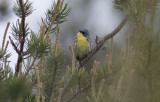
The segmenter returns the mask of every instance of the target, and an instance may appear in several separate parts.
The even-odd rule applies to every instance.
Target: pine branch
[[[57,16],[54,16],[57,10],[59,5],[60,5],[61,0],[58,0],[57,4],[56,5],[55,9],[52,14],[53,18],[52,17],[51,22],[49,26],[46,30],[46,34],[49,35],[51,31],[51,29]]]
[[[54,2],[51,7],[51,8],[47,10],[46,17],[45,19],[42,19],[42,22],[46,24],[45,27],[46,25],[46,29],[45,34],[49,34],[55,32],[58,26],[57,25],[61,24],[66,21],[67,21],[66,18],[71,10],[70,7],[68,9],[68,3],[65,3],[64,5],[64,0],[58,0],[57,3]]]
[[[78,67],[80,68],[85,65],[96,52],[98,52],[105,42],[106,41],[110,39],[118,33],[125,24],[127,20],[127,18],[124,18],[121,22],[116,29],[109,34],[108,33],[105,37],[101,38],[103,39],[99,41],[94,49],[92,49],[92,51],[86,56],[88,57],[85,57],[82,61],[80,66]]]
[[[49,98],[50,96],[50,100],[51,102],[54,98],[53,99],[54,95],[54,90],[53,85],[56,77],[57,71],[57,66],[58,68],[56,57],[54,62],[55,64],[54,71],[51,83],[50,91],[49,96],[50,94]]]
[[[50,101],[53,101],[54,98],[54,95],[55,93],[54,93],[54,89],[55,87],[53,88],[54,83],[57,75],[58,64],[57,66],[58,63],[55,57],[54,64],[55,64],[55,67],[54,67],[54,73],[53,73],[52,81],[51,81],[50,93],[49,93]],[[56,85],[55,86],[56,86]]]
[[[3,53],[6,54],[9,42],[8,40]],[[10,54],[9,53],[9,55],[10,55]]]
[[[10,23],[9,21],[7,24],[7,27],[6,27],[3,39],[2,46],[2,52],[4,50],[4,46],[7,33]]]
[[[86,58],[83,59],[79,67],[80,68],[85,65],[96,52],[98,52],[105,42],[106,41],[116,35],[121,29],[125,24],[127,22],[127,18],[124,18],[118,26],[117,26],[115,30],[114,30],[109,34],[108,34],[102,38],[103,39],[99,41],[94,49],[88,54]],[[61,99],[60,99],[62,102],[62,99],[65,93],[65,91],[68,87],[74,78],[74,74],[72,74],[62,89],[61,95]]]
[[[24,0],[17,0],[13,8],[14,13],[20,18],[21,18],[21,20],[19,23],[19,18],[15,26],[13,23],[12,32],[13,30],[12,34],[15,40],[17,40],[17,43],[19,44],[15,44],[11,38],[10,36],[9,38],[11,43],[15,51],[17,52],[18,56],[18,57],[15,69],[15,75],[17,76],[19,72],[20,68],[20,64],[22,63],[24,54],[25,54],[25,55],[29,53],[25,53],[26,51],[24,53],[26,38],[29,33],[29,30],[27,22],[26,24],[25,21],[26,17],[31,14],[33,10],[32,5],[32,3],[31,3],[27,0],[24,2]]]
[[[19,54],[21,52],[19,50],[13,41],[9,35],[9,37],[10,41],[15,51]]]
[[[23,57],[22,59],[23,55],[23,52],[25,40],[25,13],[23,0],[19,0],[21,10],[22,14],[21,23],[21,29],[20,29],[23,35],[22,36],[22,41],[20,43],[20,50],[19,50],[17,63],[15,73],[16,71],[16,75],[18,75],[20,68],[20,64],[22,63]],[[20,37],[19,39],[21,39]]]
[[[32,63],[27,70],[24,76],[24,80],[26,78],[29,73],[29,72],[33,67],[35,62],[36,62],[37,57],[36,55],[33,59]]]
[[[10,24],[10,22],[8,22],[6,27],[5,32],[3,38],[2,45],[2,49],[0,51],[0,60],[3,56],[4,58],[5,53],[6,55],[8,45],[9,43],[9,42],[8,40],[6,46],[5,44],[7,32]]]
[[[71,97],[68,101],[67,99],[67,102],[71,102],[74,98],[82,92],[90,88],[91,86],[91,84],[87,85],[86,87],[82,88],[73,95]]]
[[[83,88],[82,88],[70,97],[67,101],[68,102],[70,102],[77,96],[82,92],[84,92],[84,91],[89,89],[91,86],[91,84],[88,85]],[[95,83],[99,83],[97,82],[101,81],[101,79],[104,79],[109,77],[112,76],[118,72],[116,71],[110,74],[108,74],[101,78],[95,81]]]
[[[23,0],[19,0],[20,6],[22,13],[21,24],[22,22],[22,27],[23,39],[24,41],[25,35],[25,13]]]

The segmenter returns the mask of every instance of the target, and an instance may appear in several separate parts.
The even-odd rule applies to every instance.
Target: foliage
[[[46,97],[46,99],[48,99],[49,101],[49,99],[53,93],[54,91],[54,97],[57,97],[58,93],[59,90],[58,90],[61,86],[62,88],[63,82],[60,81],[62,76],[64,72],[64,51],[63,53],[62,49],[58,49],[60,50],[56,52],[58,52],[57,54],[53,54],[55,47],[56,46],[53,46],[51,54],[48,55],[46,61],[45,69],[44,71],[45,75],[43,76],[42,77],[43,82],[42,80],[43,84],[44,82],[44,89]],[[62,45],[58,45],[59,47]]]
[[[25,17],[29,16],[33,11],[32,3],[28,0],[25,1],[27,2],[23,3],[23,4],[25,11]],[[22,11],[21,8],[22,10],[20,2],[17,0],[16,1],[16,2],[13,8],[13,10],[18,17],[22,18]]]
[[[130,19],[130,21],[132,25],[130,26],[131,30],[130,29],[131,34],[129,39],[129,43],[127,55],[124,58],[124,62],[123,67],[121,73],[122,73],[119,79],[117,87],[117,90],[115,90],[115,95],[112,100],[117,101],[121,101],[126,102],[130,101],[143,102],[158,102],[160,98],[156,97],[159,92],[159,88],[155,86],[160,84],[159,80],[159,76],[160,75],[156,74],[159,70],[159,64],[157,63],[159,60],[158,55],[159,57],[159,31],[160,27],[159,26],[155,26],[155,22],[159,21],[160,20],[156,19],[157,14],[156,14],[159,9],[157,8],[159,1],[157,0],[150,1],[148,0],[143,0],[139,1],[135,0],[132,0],[132,3],[134,3],[134,5],[127,9],[124,10],[129,14],[129,18],[133,18],[135,19]],[[132,12],[135,11],[137,12]]]
[[[21,31],[21,24],[19,24],[19,20],[16,24],[15,26],[13,23],[12,30],[12,34],[15,40],[19,40],[19,38],[23,36],[23,33]],[[28,23],[25,27],[25,33],[26,31],[25,37],[27,37],[30,32],[29,31]]]
[[[27,44],[28,48],[27,51],[31,56],[35,56],[40,57],[43,55],[48,53],[50,48],[50,42],[51,42],[49,38],[46,37],[48,36],[43,35],[45,34],[38,36],[35,34],[34,34],[33,30],[31,33],[31,37],[29,41],[28,39],[28,46]]]
[[[59,7],[57,7],[56,3],[57,2],[53,2],[53,4],[52,4],[50,9],[48,9],[46,15],[46,19],[42,19],[42,22],[46,24],[46,25],[48,29],[50,24],[51,26],[53,22],[54,26],[53,26],[51,31],[52,33],[56,31],[54,30],[56,30],[58,26],[57,25],[62,23],[68,20],[65,18],[68,16],[71,10],[70,7],[68,9],[68,3],[64,3],[66,4],[64,6],[63,3],[65,1],[60,2],[62,3],[58,2],[57,3],[58,5],[59,3]],[[53,21],[54,18],[54,23]]]

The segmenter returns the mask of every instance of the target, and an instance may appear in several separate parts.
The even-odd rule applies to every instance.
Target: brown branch
[[[19,50],[13,41],[9,35],[9,37],[10,41],[15,51],[19,54],[21,52]]]
[[[101,39],[103,40],[100,40],[97,44],[97,46],[93,49],[92,50],[87,56],[87,57],[83,59],[80,66],[78,67],[80,68],[86,64],[93,55],[97,52],[98,52],[105,42],[106,41],[116,35],[121,29],[125,24],[127,20],[127,18],[124,18],[121,22],[116,28],[116,29],[111,32],[111,33],[106,35],[106,36]],[[62,102],[62,98],[64,95],[65,91],[70,84],[74,77],[74,74],[72,74],[62,89],[61,95],[61,99],[60,99]]]
[[[71,74],[70,78],[68,79],[66,83],[62,89],[61,94],[61,99],[60,100],[62,100],[62,98],[64,95],[65,91],[70,84],[74,77],[74,74]],[[60,102],[61,102],[62,101],[60,101]]]
[[[25,12],[23,0],[19,0],[21,10],[22,14],[21,21],[21,29],[20,29],[23,35],[22,38],[22,42],[20,42],[20,51],[19,51],[17,63],[15,73],[16,71],[16,75],[18,75],[20,67],[21,62],[22,64],[23,57],[22,59],[23,55],[23,52],[25,40],[25,32],[26,34],[25,29],[25,14],[26,16]],[[21,36],[19,36],[19,39],[21,39]]]
[[[91,57],[97,52],[98,52],[105,42],[106,41],[114,36],[119,32],[126,22],[127,20],[128,19],[124,18],[115,30],[111,32],[111,33],[106,35],[106,36],[101,39],[103,40],[100,40],[97,44],[97,46],[93,49],[92,50],[87,56],[87,57],[83,59],[81,63],[80,68],[84,65],[87,63],[85,62],[88,62]]]
[[[91,87],[91,84],[87,85],[86,87],[82,88],[77,92],[73,95],[71,97],[68,101],[67,99],[67,102],[71,102],[77,95]]]
[[[24,51],[23,54],[23,56],[25,56],[29,54],[27,51]]]
[[[22,12],[21,25],[22,28],[21,28],[23,35],[23,41],[25,37],[25,11],[23,3],[23,0],[19,0],[21,11]]]

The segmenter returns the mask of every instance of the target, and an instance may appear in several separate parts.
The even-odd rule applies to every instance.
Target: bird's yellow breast
[[[76,56],[80,58],[84,58],[90,51],[91,49],[90,44],[87,39],[87,38],[83,36],[83,34],[79,32],[77,35],[77,40],[75,46],[75,50]]]
[[[79,32],[77,35],[77,40],[81,40],[85,41],[86,39],[83,35],[83,34]]]

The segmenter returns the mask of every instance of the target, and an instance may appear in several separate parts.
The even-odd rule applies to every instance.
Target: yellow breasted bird
[[[89,36],[89,31],[86,29],[81,29],[83,30],[79,30],[79,31],[76,38],[75,39],[75,47],[74,48],[76,57],[79,62],[81,62],[88,54],[91,50],[92,49],[90,35]]]

